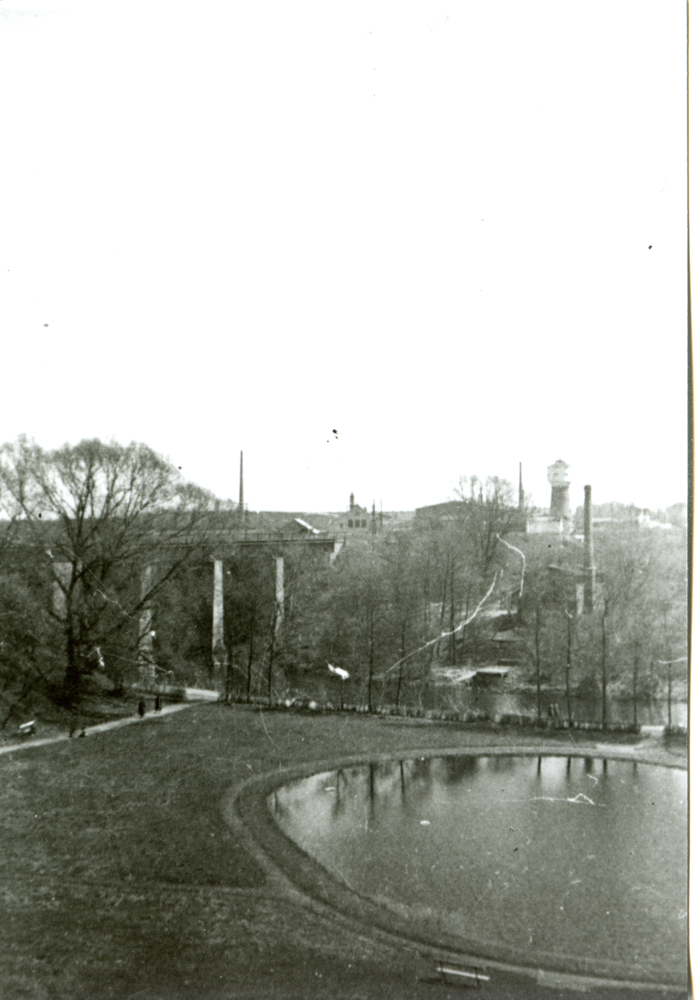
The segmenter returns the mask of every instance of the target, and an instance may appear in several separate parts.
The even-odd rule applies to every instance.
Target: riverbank
[[[272,712],[213,704],[147,718],[138,724],[48,746],[28,747],[0,758],[0,871],[4,916],[0,924],[0,992],[9,998],[81,1000],[251,998],[287,1000],[294,998],[411,998],[463,996],[463,990],[431,981],[431,967],[415,947],[398,943],[291,889],[257,851],[246,830],[227,823],[223,805],[251,776],[332,759],[427,749],[505,747],[516,743],[546,750],[567,745],[574,753],[602,744],[601,733],[514,733],[505,728],[339,714],[323,715]],[[479,995],[514,1000],[542,995],[552,1000],[581,995],[555,984],[496,970]],[[630,735],[614,743],[660,763],[679,763],[684,746]],[[657,997],[656,993],[601,988],[595,997]]]

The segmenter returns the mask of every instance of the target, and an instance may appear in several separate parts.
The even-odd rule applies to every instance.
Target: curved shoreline
[[[243,785],[231,790],[224,801],[224,815],[229,823],[239,821],[267,862],[273,865],[296,890],[365,926],[369,924],[401,944],[416,946],[427,958],[483,962],[503,970],[538,977],[561,974],[571,977],[582,988],[601,984],[628,988],[657,989],[662,993],[682,987],[685,983],[685,969],[677,973],[655,968],[649,977],[641,978],[648,966],[639,969],[637,977],[627,963],[543,952],[534,954],[505,944],[427,932],[424,921],[412,914],[400,914],[357,892],[313,858],[283,833],[270,812],[267,802],[269,795],[282,785],[319,773],[345,767],[410,759],[414,757],[434,758],[450,756],[543,756],[608,758],[686,770],[684,763],[660,759],[650,748],[598,745],[584,748],[558,745],[541,748],[526,744],[500,747],[419,748],[397,752],[362,754],[324,759],[251,777]]]
[[[287,713],[213,703],[170,714],[149,714],[138,723],[39,746],[31,740],[0,757],[0,804],[3,814],[0,872],[6,886],[0,980],[2,996],[135,997],[191,1000],[194,995],[213,998],[348,1000],[397,1000],[458,995],[437,976],[436,963],[446,952],[373,925],[359,904],[356,918],[296,884],[296,854],[290,849],[286,872],[274,845],[263,845],[268,816],[257,829],[254,817],[238,818],[237,791],[260,797],[248,784],[250,777],[315,772],[340,758],[356,761],[436,755],[454,748],[459,753],[510,753],[621,756],[650,763],[670,763],[686,772],[686,741],[655,737],[613,737],[598,733],[517,732],[501,726],[387,718],[357,714]],[[583,984],[597,1000],[679,1000],[688,995],[688,984],[647,988],[647,984],[592,979],[491,960],[477,961],[489,967],[490,982],[480,984],[479,995],[490,1000],[578,999]],[[270,826],[275,846],[283,835]]]

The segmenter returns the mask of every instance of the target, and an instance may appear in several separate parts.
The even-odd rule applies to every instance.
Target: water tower
[[[550,516],[559,520],[570,519],[570,513],[569,492],[570,482],[568,474],[569,465],[561,459],[548,467],[548,481],[551,486]]]

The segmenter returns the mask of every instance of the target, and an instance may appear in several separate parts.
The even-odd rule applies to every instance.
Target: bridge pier
[[[216,681],[223,689],[227,683],[228,663],[228,653],[225,643],[224,618],[224,585],[223,560],[214,558],[213,563],[212,641],[212,664]],[[277,636],[284,622],[285,612],[284,581],[284,556],[276,556],[275,561],[275,612],[274,631]]]
[[[141,578],[141,599],[142,603],[139,618],[138,663],[141,682],[151,683],[155,680],[156,674],[153,653],[153,607],[149,596],[153,587],[153,572],[154,568],[152,564],[148,564],[142,569]]]
[[[227,655],[224,638],[224,597],[223,574],[223,560],[214,559],[213,591],[212,632],[212,661],[217,681],[221,680],[225,675],[227,664]]]
[[[54,575],[53,590],[53,609],[55,614],[61,619],[65,620],[67,616],[67,595],[71,580],[72,572],[72,564],[69,562],[54,562],[52,565]]]
[[[275,595],[275,633],[278,633],[283,624],[285,611],[284,604],[284,557],[276,557],[276,572]]]

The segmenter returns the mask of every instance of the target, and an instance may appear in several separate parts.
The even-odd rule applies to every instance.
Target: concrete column
[[[139,667],[141,674],[141,679],[151,681],[155,679],[155,664],[153,654],[153,610],[149,595],[153,586],[153,576],[154,568],[152,564],[148,564],[142,569],[141,578],[141,600],[144,602],[141,607],[139,617]]]
[[[53,562],[54,581],[53,586],[53,609],[55,614],[64,620],[67,615],[67,593],[70,585],[72,574],[72,564],[68,562]]]
[[[223,560],[214,560],[213,603],[213,614],[212,623],[213,627],[212,638],[212,658],[214,667],[218,670],[225,664],[224,626],[224,599],[223,576]]]
[[[276,610],[275,617],[275,632],[279,631],[284,621],[284,557],[276,557],[276,583],[275,592]]]

